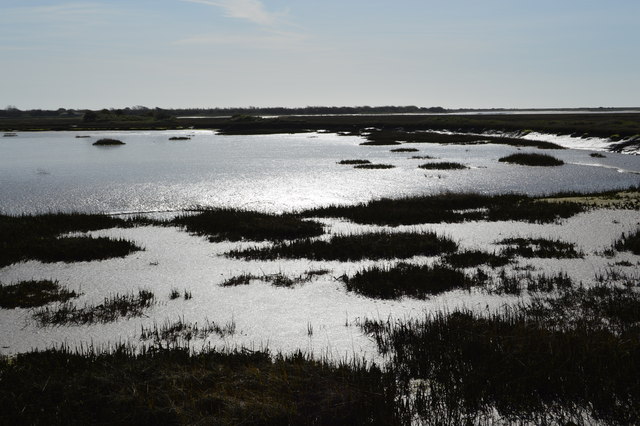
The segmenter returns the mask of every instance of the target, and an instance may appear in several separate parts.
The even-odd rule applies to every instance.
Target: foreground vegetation
[[[17,308],[30,308],[42,306],[54,302],[64,302],[72,298],[78,297],[77,293],[69,290],[59,285],[58,281],[44,280],[30,280],[8,285],[4,285],[0,284],[0,308],[10,309]]]
[[[336,365],[314,360],[301,354],[273,357],[266,351],[242,351],[219,353],[212,350],[197,354],[181,348],[151,350],[136,354],[130,349],[119,347],[112,352],[102,353],[91,351],[80,353],[65,349],[30,353],[0,360],[0,423],[16,425],[49,424],[59,425],[78,424],[124,424],[172,425],[183,424],[258,425],[307,424],[344,425],[401,423],[394,406],[394,384],[376,367],[359,363]]]

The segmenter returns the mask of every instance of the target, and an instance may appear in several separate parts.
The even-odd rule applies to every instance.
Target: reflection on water
[[[349,204],[374,198],[452,191],[544,193],[560,191],[589,191],[619,188],[640,184],[640,157],[607,153],[605,158],[591,159],[588,151],[575,149],[548,152],[569,164],[555,168],[534,168],[499,163],[497,159],[518,149],[513,147],[493,145],[466,145],[407,144],[420,150],[414,153],[392,153],[389,146],[360,146],[361,138],[322,133],[315,134],[239,136],[222,136],[210,131],[185,131],[113,132],[93,132],[91,138],[75,138],[77,132],[54,132],[22,133],[17,137],[0,141],[0,210],[5,213],[61,211],[109,212],[163,211],[177,210],[197,206],[229,206],[271,211],[291,210],[333,203]],[[458,171],[426,171],[417,167],[427,160],[410,159],[412,155],[427,155],[468,165],[471,169]],[[344,159],[367,159],[374,163],[394,164],[397,168],[385,170],[359,170],[335,163]],[[113,137],[124,141],[126,145],[114,147],[96,147],[91,144],[101,137]],[[169,136],[193,135],[190,140],[170,141]]]

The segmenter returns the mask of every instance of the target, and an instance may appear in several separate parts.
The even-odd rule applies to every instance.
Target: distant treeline
[[[430,107],[406,106],[310,106],[294,108],[286,107],[253,107],[231,108],[166,108],[138,106],[130,107],[93,110],[87,109],[70,109],[60,108],[53,110],[40,109],[20,110],[12,105],[0,110],[0,118],[70,118],[85,117],[85,121],[99,121],[116,117],[127,121],[127,117],[145,117],[149,119],[166,119],[171,117],[188,116],[223,116],[246,115],[313,115],[334,114],[338,115],[361,114],[399,114],[422,113],[444,113],[482,111],[496,112],[507,111],[517,111],[522,109],[495,108],[489,109],[446,109],[440,106]],[[626,108],[609,108],[599,107],[593,108],[538,109],[542,111],[564,110],[587,111],[611,111],[622,110]]]

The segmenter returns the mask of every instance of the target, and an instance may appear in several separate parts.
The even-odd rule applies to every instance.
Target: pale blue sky
[[[448,0],[384,0],[197,0],[79,1],[1,0],[0,9],[0,108],[10,104],[22,108],[90,108],[135,106],[190,107],[338,105],[410,105],[454,107],[526,107],[640,106],[640,1],[636,0]]]

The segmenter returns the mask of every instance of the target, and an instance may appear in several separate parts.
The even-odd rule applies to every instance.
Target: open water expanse
[[[0,211],[6,214],[37,213],[54,211],[107,212],[175,211],[200,206],[225,206],[267,211],[286,211],[336,203],[351,204],[376,198],[438,193],[443,191],[493,193],[513,192],[539,194],[561,191],[594,191],[627,187],[640,183],[640,156],[606,153],[606,158],[591,158],[589,154],[606,146],[601,140],[545,137],[575,149],[541,151],[558,157],[568,164],[556,168],[518,166],[497,162],[498,158],[516,152],[539,151],[533,148],[518,148],[494,144],[479,145],[404,144],[400,146],[417,148],[420,152],[406,153],[389,152],[395,146],[359,146],[364,138],[323,133],[283,135],[223,136],[210,131],[129,131],[125,132],[92,132],[90,138],[76,138],[77,132],[45,132],[21,133],[16,137],[0,138]],[[426,160],[410,159],[412,155],[437,157],[440,161],[457,161],[469,166],[468,170],[426,171],[417,167]],[[336,163],[345,159],[366,159],[374,163],[392,164],[397,168],[382,170],[360,170]],[[121,139],[127,145],[100,147],[91,144],[103,136]],[[169,141],[169,137],[191,135],[191,140]]]
[[[0,139],[0,204],[2,212],[14,214],[55,211],[110,212],[140,212],[175,211],[196,206],[227,206],[269,211],[288,211],[334,203],[349,204],[374,198],[431,193],[469,191],[487,193],[518,192],[537,194],[564,191],[591,191],[624,188],[640,184],[640,156],[605,153],[606,158],[591,158],[591,150],[575,149],[544,151],[567,162],[561,167],[529,167],[500,163],[497,159],[520,149],[501,145],[473,145],[403,144],[420,152],[392,153],[393,146],[359,146],[363,139],[324,133],[257,136],[223,136],[207,131],[170,131],[162,132],[93,132],[90,138],[77,138],[74,132],[21,133],[16,137]],[[78,306],[99,304],[107,295],[132,293],[144,289],[154,292],[157,302],[143,316],[105,324],[38,327],[29,309],[0,309],[0,353],[8,354],[61,345],[73,347],[104,346],[125,342],[134,345],[145,344],[140,331],[176,321],[205,325],[209,321],[233,327],[234,333],[222,337],[214,335],[190,343],[194,346],[268,348],[274,351],[292,352],[298,349],[340,360],[346,357],[379,358],[375,343],[357,327],[364,319],[420,318],[426,313],[463,307],[485,313],[519,301],[521,297],[490,294],[482,290],[452,291],[424,300],[405,298],[397,300],[372,299],[347,291],[338,277],[375,264],[394,265],[398,260],[343,262],[326,262],[303,260],[249,261],[225,257],[229,250],[254,246],[251,242],[213,243],[174,227],[147,227],[90,232],[95,236],[125,238],[145,249],[125,257],[93,262],[59,263],[21,262],[0,269],[0,281],[5,284],[27,280],[52,279],[81,295],[72,302]],[[366,226],[335,219],[316,219],[324,224],[326,236],[377,231],[431,231],[453,238],[461,247],[497,251],[500,239],[519,236],[556,238],[573,243],[586,255],[581,259],[524,259],[511,266],[546,274],[566,272],[577,282],[591,283],[614,262],[632,266],[618,268],[623,272],[634,273],[639,257],[621,252],[612,260],[601,255],[622,234],[635,230],[640,220],[637,210],[602,210],[589,211],[555,224],[543,225],[509,221],[389,227]],[[328,272],[292,288],[279,288],[257,279],[248,285],[222,287],[224,280],[244,274],[264,276],[281,273],[293,278],[320,268]],[[412,159],[413,154],[464,163],[469,170],[427,171],[417,166],[433,160]],[[397,166],[386,170],[359,170],[336,162],[347,159],[363,159]],[[100,148],[91,144],[101,136],[122,139],[127,145]],[[169,298],[173,289],[193,294],[190,300]],[[417,256],[406,261],[419,264],[435,262],[436,258]],[[191,135],[191,140],[170,141],[168,137]],[[598,141],[583,141],[592,149],[598,149]],[[520,152],[542,152],[531,147]]]

